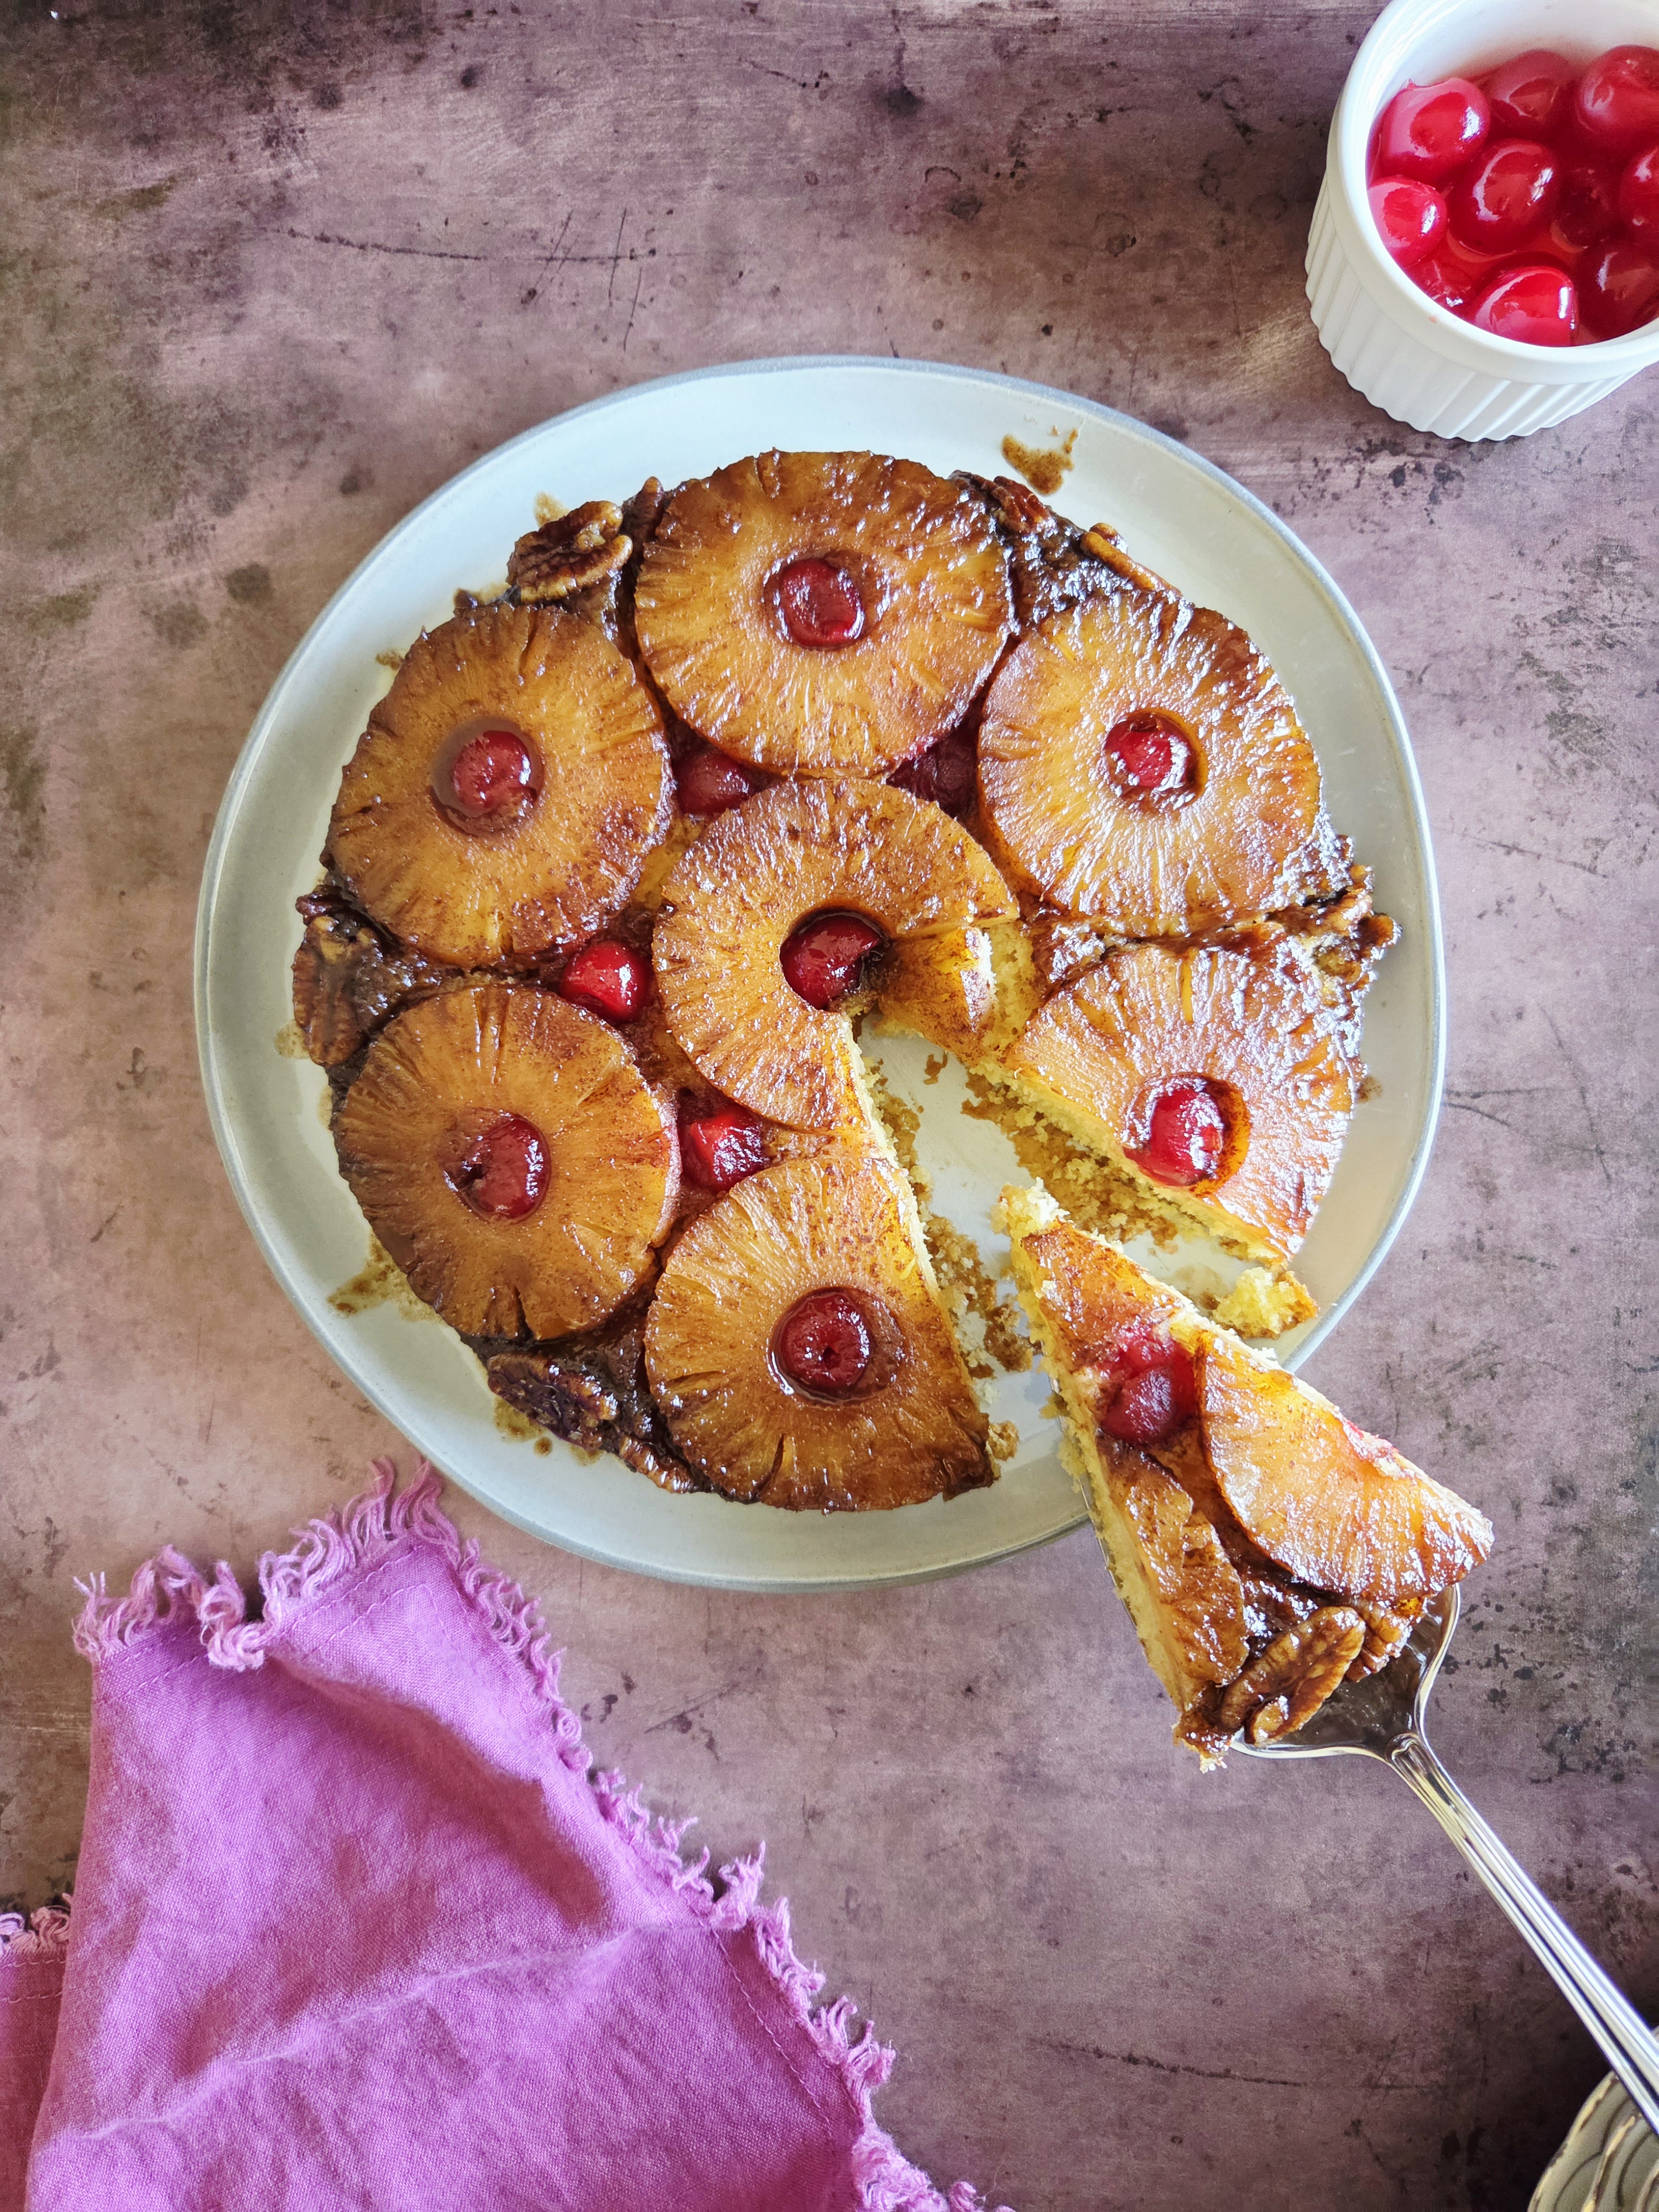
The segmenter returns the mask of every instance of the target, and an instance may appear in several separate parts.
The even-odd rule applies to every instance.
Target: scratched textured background
[[[75,1574],[129,1569],[163,1538],[246,1568],[298,1518],[343,1501],[393,1436],[331,1369],[266,1275],[222,1182],[197,1091],[189,953],[198,868],[223,783],[264,690],[336,583],[411,503],[500,439],[625,380],[751,354],[858,349],[981,363],[1078,388],[1184,438],[1273,503],[1336,573],[1395,672],[1421,759],[1443,867],[1453,1006],[1449,1109],[1415,1218],[1314,1378],[1490,1508],[1500,1545],[1474,1593],[1437,1732],[1454,1769],[1640,2003],[1659,2008],[1651,1647],[1656,1443],[1651,1089],[1656,422],[1652,376],[1566,427],[1510,446],[1448,447],[1378,416],[1331,371],[1305,317],[1300,264],[1329,111],[1370,9],[1185,3],[683,1],[677,13],[621,6],[64,5],[4,12],[0,323],[5,621],[0,626],[0,1902],[38,1903],[70,1878],[85,1779],[87,1680],[66,1637]],[[1565,2008],[1406,1793],[1375,1771],[1191,1771],[1085,1534],[972,1579],[879,1595],[786,1602],[653,1586],[543,1550],[455,1498],[457,1517],[544,1598],[595,1747],[726,1850],[763,1833],[804,1944],[902,2047],[883,2117],[942,2181],[966,2173],[1028,2212],[1137,2207],[1516,2207],[1600,2068]]]

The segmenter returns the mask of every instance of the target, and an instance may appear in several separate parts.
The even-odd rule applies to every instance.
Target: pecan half
[[[565,600],[622,568],[632,552],[632,542],[622,531],[622,512],[610,501],[590,501],[517,540],[508,563],[507,581],[522,605],[534,605]]]
[[[1425,1607],[1423,1599],[1404,1599],[1388,1607],[1370,1601],[1352,1600],[1348,1602],[1366,1623],[1366,1635],[1362,1649],[1349,1668],[1346,1679],[1356,1682],[1380,1671],[1395,1659],[1404,1647]]]
[[[1323,1607],[1306,1620],[1285,1630],[1228,1686],[1215,1713],[1216,1725],[1228,1735],[1242,1729],[1252,1743],[1261,1743],[1296,1730],[1307,1722],[1338,1686],[1365,1644],[1366,1625],[1358,1611],[1347,1605]]]
[[[397,1011],[438,991],[452,971],[386,939],[359,913],[325,889],[304,896],[296,904],[307,926],[293,963],[293,1000],[295,1020],[314,1064],[334,1068],[347,1061]]]

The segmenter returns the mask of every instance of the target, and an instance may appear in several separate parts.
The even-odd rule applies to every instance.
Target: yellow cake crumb
[[[1288,1273],[1276,1278],[1262,1267],[1249,1267],[1243,1271],[1230,1292],[1212,1307],[1212,1318],[1218,1324],[1248,1338],[1273,1338],[1312,1317],[1318,1310],[1316,1300],[1295,1276]]]

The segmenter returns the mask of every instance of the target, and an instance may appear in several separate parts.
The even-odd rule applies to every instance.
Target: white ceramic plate
[[[1021,1449],[992,1489],[887,1513],[817,1517],[664,1493],[611,1458],[586,1464],[561,1443],[548,1455],[499,1430],[479,1364],[445,1326],[386,1304],[348,1317],[329,1297],[365,1263],[367,1227],[337,1170],[320,1108],[323,1073],[275,1048],[289,1016],[289,963],[299,936],[293,901],[313,884],[340,769],[389,677],[375,657],[447,617],[455,588],[498,586],[513,539],[532,524],[534,498],[623,497],[651,473],[672,483],[763,448],[872,449],[915,458],[939,471],[1004,471],[1003,437],[1048,449],[1076,431],[1073,467],[1054,504],[1082,522],[1111,521],[1138,557],[1249,630],[1290,688],[1320,755],[1333,817],[1376,868],[1379,902],[1404,929],[1368,1002],[1364,1047],[1378,1091],[1356,1112],[1340,1170],[1297,1265],[1323,1311],[1280,1347],[1292,1363],[1335,1325],[1379,1261],[1410,1205],[1427,1155],[1442,1085],[1443,981],[1434,873],[1421,794],[1397,702],[1374,650],[1336,586],[1284,525],[1240,486],[1181,446],[1097,404],[1035,384],[925,363],[823,357],[721,368],[619,392],[535,428],[477,462],[407,517],[343,585],[295,651],[259,714],[227,791],[206,863],[196,943],[196,1001],[202,1069],[214,1130],[237,1198],[272,1269],[308,1324],[361,1390],[436,1465],[508,1520],[591,1559],[679,1579],[738,1588],[809,1589],[921,1578],[987,1562],[1065,1533],[1084,1516],[1038,1412],[1048,1391],[1040,1374],[1005,1378],[989,1410],[1020,1425]],[[879,1048],[890,1082],[927,1108],[921,1157],[935,1175],[937,1204],[999,1261],[988,1208],[1017,1165],[1000,1133],[951,1111],[955,1067],[932,1090],[921,1084],[921,1052],[898,1040]]]

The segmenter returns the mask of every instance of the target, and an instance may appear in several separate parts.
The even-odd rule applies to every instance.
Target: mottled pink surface
[[[264,1271],[219,1174],[196,1083],[188,970],[196,883],[218,796],[258,701],[307,623],[352,564],[412,502],[505,435],[633,378],[754,354],[851,349],[957,360],[1064,384],[1170,429],[1270,501],[1334,571],[1395,674],[1423,769],[1442,869],[1451,988],[1450,1108],[1412,1223],[1311,1377],[1490,1510],[1499,1532],[1437,1704],[1437,1741],[1480,1806],[1649,2012],[1658,2008],[1650,1571],[1656,1451],[1651,1105],[1656,392],[1651,375],[1566,426],[1514,445],[1449,447],[1377,416],[1332,371],[1307,321],[1300,264],[1331,106],[1370,10],[1344,6],[724,3],[333,9],[199,4],[12,13],[3,42],[5,626],[0,631],[0,1160],[3,1160],[0,1489],[0,1889],[32,1905],[70,1877],[85,1792],[87,1677],[65,1635],[76,1572],[125,1570],[167,1537],[243,1568],[397,1441],[328,1364]],[[1047,2212],[1153,2206],[1272,2212],[1291,2191],[1319,2207],[1516,2207],[1600,2068],[1588,2040],[1431,1825],[1378,1770],[1232,1768],[1204,1778],[1170,1748],[1167,1715],[1086,1534],[963,1581],[838,1599],[739,1598],[635,1581],[539,1547],[454,1498],[457,1516],[559,1621],[591,1742],[729,1856],[763,1834],[804,1942],[903,2051],[881,2115],[914,2157]]]

